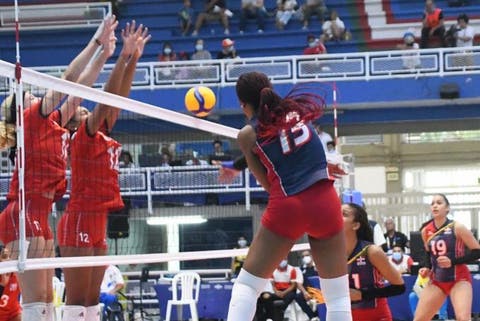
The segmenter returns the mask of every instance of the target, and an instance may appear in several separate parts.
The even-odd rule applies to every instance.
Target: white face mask
[[[285,269],[287,267],[288,263],[288,261],[286,260],[282,260],[279,265],[279,266],[281,269]]]
[[[203,49],[203,45],[199,44],[198,43],[195,47],[197,51],[202,51]]]
[[[238,240],[238,242],[237,242],[239,247],[242,248],[246,247],[247,243],[247,241],[245,240]]]
[[[393,252],[392,255],[392,259],[396,261],[400,261],[402,258],[402,253],[398,252]]]
[[[172,50],[169,48],[165,48],[164,51],[165,54],[168,55],[170,54]]]
[[[310,256],[304,256],[302,259],[303,264],[308,265],[312,262],[312,257]]]
[[[314,41],[312,41],[308,43],[309,47],[313,48],[314,47],[316,46],[316,42]]]

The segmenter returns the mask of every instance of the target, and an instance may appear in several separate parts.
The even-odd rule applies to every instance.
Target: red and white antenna
[[[16,135],[16,142],[17,146],[16,157],[16,165],[18,169],[19,192],[19,248],[18,267],[19,271],[23,271],[25,268],[25,263],[27,256],[28,248],[28,244],[26,240],[25,225],[25,191],[24,187],[25,159],[24,137],[23,106],[23,85],[21,81],[22,70],[20,60],[20,51],[19,12],[18,1],[14,0],[15,14],[15,30],[16,52],[15,77],[16,109],[17,114]]]

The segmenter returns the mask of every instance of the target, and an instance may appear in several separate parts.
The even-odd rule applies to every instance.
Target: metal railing
[[[111,12],[111,3],[108,1],[96,3],[74,3],[52,4],[30,5],[19,5],[19,19],[21,30],[46,30],[72,28],[91,27],[97,27],[103,20],[106,15]],[[0,31],[15,30],[15,6],[0,6]]]
[[[188,87],[201,84],[220,86],[233,86],[241,73],[252,71],[259,71],[268,75],[273,83],[294,83],[318,81],[343,81],[401,78],[414,78],[430,76],[435,76],[480,74],[480,47],[469,48],[444,48],[413,50],[399,50],[337,54],[265,57],[228,60],[183,61],[171,62],[143,62],[138,64],[133,83],[133,90]],[[58,76],[64,72],[66,66],[35,67],[34,69],[39,71]],[[105,67],[94,87],[101,87],[107,80],[113,65],[109,64]]]

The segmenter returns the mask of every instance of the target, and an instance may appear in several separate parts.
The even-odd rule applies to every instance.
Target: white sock
[[[101,316],[100,305],[99,304],[95,305],[86,307],[86,310],[85,321],[99,321],[101,320]]]
[[[63,314],[62,321],[85,321],[86,309],[84,306],[74,305],[67,305],[63,306]]]
[[[227,321],[239,321],[252,320],[256,310],[256,304],[258,296],[266,287],[268,280],[263,278],[257,277],[251,274],[242,268],[233,286]]]
[[[352,321],[351,308],[350,295],[349,290],[348,275],[344,275],[336,278],[326,279],[320,278],[320,285],[324,299],[325,299],[327,313],[326,317],[326,321]]]
[[[26,303],[22,305],[22,321],[46,321],[46,317],[47,313],[46,308],[46,303],[44,302],[34,302],[30,303]]]
[[[53,302],[49,302],[51,303],[46,303],[46,321],[53,321],[55,320],[54,315],[54,306]],[[58,320],[56,321],[60,321],[62,320]]]

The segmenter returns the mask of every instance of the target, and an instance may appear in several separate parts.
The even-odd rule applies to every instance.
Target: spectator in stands
[[[216,138],[213,142],[214,152],[209,157],[209,163],[212,164],[216,165],[217,164],[221,164],[221,161],[227,161],[232,160],[232,156],[227,152],[224,151],[222,141]]]
[[[386,233],[384,234],[386,241],[387,246],[386,247],[387,251],[392,250],[396,246],[397,246],[401,247],[404,252],[406,247],[409,247],[409,243],[408,239],[406,235],[398,231],[396,231],[395,227],[395,223],[393,219],[388,217],[385,221],[384,225],[386,230]]]
[[[343,160],[343,156],[336,150],[336,145],[334,141],[333,140],[328,142],[327,141],[327,145],[326,154],[327,162],[334,165],[342,164]]]
[[[222,50],[218,52],[217,57],[217,59],[230,59],[239,58],[239,57],[234,46],[234,41],[229,38],[225,38],[222,42]]]
[[[191,8],[191,4],[190,0],[184,0],[183,2],[183,6],[178,13],[181,33],[184,36],[189,32],[191,28],[193,23],[194,11],[192,7]]]
[[[240,271],[246,258],[246,254],[242,255],[238,255],[233,258],[232,261],[231,269],[232,273],[232,277],[236,277]],[[237,249],[244,249],[248,248],[248,242],[244,236],[240,236],[237,241]]]
[[[302,274],[303,278],[303,282],[297,282],[298,293],[296,295],[295,300],[298,304],[301,307],[302,311],[306,313],[310,320],[315,321],[319,320],[316,313],[312,309],[307,302],[312,300],[312,296],[308,293],[307,289],[312,286],[308,278],[311,277],[316,277],[318,276],[313,259],[309,250],[307,250],[302,252],[301,256],[302,258],[302,263],[300,267]]]
[[[404,253],[404,248],[398,245],[395,245],[392,250],[392,254],[388,257],[390,262],[394,268],[398,271],[403,274],[410,274],[411,270],[411,266],[413,265],[413,259],[408,255]]]
[[[173,49],[172,45],[170,42],[166,41],[163,44],[162,48],[162,52],[159,55],[158,59],[162,62],[172,61],[176,61],[177,60],[177,56]]]
[[[224,34],[227,35],[229,34],[229,22],[228,18],[233,15],[231,11],[226,7],[226,0],[206,0],[206,3],[204,12],[200,13],[197,18],[192,36],[197,36],[201,27],[204,23],[206,21],[216,20],[220,20],[224,28]]]
[[[344,22],[340,18],[335,10],[331,10],[330,19],[324,22],[322,26],[323,35],[323,41],[333,41],[348,40],[347,34]]]
[[[252,19],[257,18],[257,33],[263,33],[264,29],[264,21],[266,13],[264,6],[264,0],[241,0],[241,13],[239,26],[240,34],[244,34],[246,24],[246,20],[250,18]]]
[[[130,152],[128,151],[122,151],[119,158],[119,167],[122,168],[134,168],[136,167],[134,161],[133,163],[133,158]]]
[[[286,308],[296,297],[297,283],[296,285],[297,274],[296,270],[293,266],[289,265],[286,258],[280,262],[278,266],[274,271],[271,280],[273,291],[273,293],[267,292],[260,293],[257,306],[257,316],[259,321],[268,319],[277,320],[283,320],[283,314]],[[274,303],[276,301],[283,301],[280,311],[276,311]]]
[[[433,36],[437,36],[441,43],[442,47],[446,47],[445,36],[444,16],[442,9],[436,7],[433,0],[425,0],[425,9],[422,20],[421,42],[420,47],[423,48],[427,48],[429,39]]]
[[[456,44],[456,47],[469,47],[473,46],[473,41],[475,34],[474,28],[469,25],[469,17],[465,14],[460,14],[457,18],[457,23],[455,32],[454,36]],[[474,64],[473,57],[470,52],[465,54],[454,58],[454,62],[455,66],[471,66]]]
[[[171,167],[170,162],[171,164],[171,159],[169,154],[165,153],[162,153],[161,156],[161,163],[158,165],[161,167]]]
[[[207,164],[209,163],[205,160],[199,158],[199,153],[196,151],[192,151],[192,158],[187,161],[186,164],[188,166],[209,165]]]
[[[283,30],[290,20],[295,13],[296,8],[297,9],[298,5],[296,0],[277,0],[276,26],[279,30]]]
[[[324,42],[320,39],[322,38],[318,39],[312,34],[308,34],[307,37],[307,47],[304,49],[303,54],[306,55],[311,55],[326,54],[327,50],[323,43]]]
[[[195,51],[192,55],[191,58],[191,60],[208,60],[212,59],[211,53],[207,50],[205,49],[205,45],[203,39],[197,39],[195,43]]]
[[[320,124],[316,124],[315,127],[315,129],[321,141],[325,152],[327,149],[327,142],[331,141],[333,140],[331,136],[327,131],[326,133],[323,129],[323,126]]]
[[[420,57],[418,52],[414,53],[407,53],[402,55],[402,63],[404,69],[415,69],[421,67],[421,62]],[[397,48],[403,50],[419,50],[419,45],[415,41],[414,35],[412,31],[407,31],[403,36],[403,43],[398,45]]]
[[[118,302],[117,293],[121,291],[124,288],[125,284],[123,277],[119,269],[114,265],[109,265],[105,271],[104,277],[101,284],[99,301],[104,304],[104,309],[103,313],[105,317],[108,307]],[[106,318],[103,319],[106,320]]]
[[[321,26],[322,24],[323,26],[325,13],[327,12],[327,8],[324,2],[324,0],[306,0],[305,4],[302,6],[303,18],[303,30],[308,30],[309,22],[310,19],[312,15],[317,15],[318,18]]]

